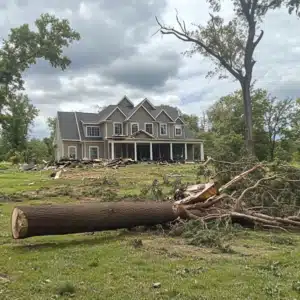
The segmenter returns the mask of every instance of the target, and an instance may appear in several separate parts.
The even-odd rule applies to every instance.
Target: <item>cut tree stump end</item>
[[[11,219],[12,230],[12,234],[14,239],[18,239],[26,237],[28,228],[28,221],[23,211],[18,208],[14,208]]]

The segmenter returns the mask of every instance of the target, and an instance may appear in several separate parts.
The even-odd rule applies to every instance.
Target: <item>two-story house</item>
[[[113,159],[119,157],[129,157],[135,160],[157,160],[161,159],[168,160],[192,160],[197,159],[204,160],[203,142],[195,137],[184,123],[177,108],[166,105],[155,106],[147,99],[145,99],[135,106],[125,95],[116,105],[109,105],[98,113],[68,112],[58,111],[57,116],[56,133],[54,142],[55,146],[55,154],[56,160],[66,157],[72,157],[78,159],[95,159],[100,158]]]

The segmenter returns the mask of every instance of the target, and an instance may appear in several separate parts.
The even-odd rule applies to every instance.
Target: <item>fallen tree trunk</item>
[[[135,202],[119,202],[117,203],[94,203],[76,204],[54,205],[18,206],[13,209],[11,220],[12,232],[13,238],[20,239],[34,236],[47,235],[53,235],[99,231],[123,228],[130,228],[143,225],[148,226],[170,222],[174,220],[179,216],[179,212],[175,212],[172,207],[172,203],[167,203],[145,202],[141,203]]]

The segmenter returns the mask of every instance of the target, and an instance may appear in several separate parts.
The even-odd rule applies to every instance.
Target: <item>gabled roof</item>
[[[123,114],[126,120],[127,115],[117,106],[106,116],[105,120],[106,119],[107,119],[117,110],[119,110],[121,114]]]
[[[145,110],[151,117],[155,121],[158,116],[162,113],[165,113],[170,119],[174,121],[179,120],[183,123],[177,108],[167,105],[154,106],[146,97],[138,105],[131,107],[126,105],[121,107],[117,105],[109,105],[102,110],[98,113],[70,112],[63,112],[59,111],[57,114],[60,133],[62,139],[72,140],[89,139],[93,140],[93,137],[87,138],[83,131],[83,124],[88,125],[92,125],[96,126],[103,122],[105,122],[107,119],[114,111],[119,110],[124,116],[127,121],[134,115],[136,111],[141,108]],[[149,110],[142,104],[146,102],[154,109]],[[128,100],[132,103],[125,95],[120,102],[126,97],[126,101]]]
[[[133,136],[134,137],[142,133],[150,137],[150,138],[154,138],[153,135],[152,135],[144,130],[140,129],[142,130],[139,130],[130,136]]]
[[[165,113],[167,117],[169,117],[170,120],[174,122],[174,121],[170,115],[163,109],[161,109],[161,110],[155,118],[156,120],[161,113]]]
[[[60,110],[57,114],[58,123],[61,136],[61,139],[72,140],[80,140],[80,138],[76,121],[75,114],[74,112],[60,112]]]
[[[121,103],[122,105],[122,102],[127,101],[133,108],[134,106],[134,105],[132,101],[125,95],[124,96],[117,104],[118,107]]]
[[[150,100],[146,98],[143,99],[145,100],[142,100],[138,106],[141,105],[143,105],[146,101],[152,108],[153,109],[155,110],[156,108],[150,101]]]
[[[150,110],[147,110],[143,105],[139,105],[134,109],[133,109],[125,120],[125,121],[130,119],[140,108],[143,108],[150,116],[154,121],[155,119],[155,117],[148,111]]]

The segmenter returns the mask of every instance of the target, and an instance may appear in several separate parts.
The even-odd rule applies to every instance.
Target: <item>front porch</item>
[[[199,160],[204,161],[204,150],[202,142],[184,142],[178,141],[174,142],[152,141],[150,142],[146,141],[110,141],[108,145],[108,153],[110,159],[114,159],[120,157],[125,157],[130,158],[136,161],[157,161],[161,160],[170,161],[180,161],[178,160],[190,161]]]

